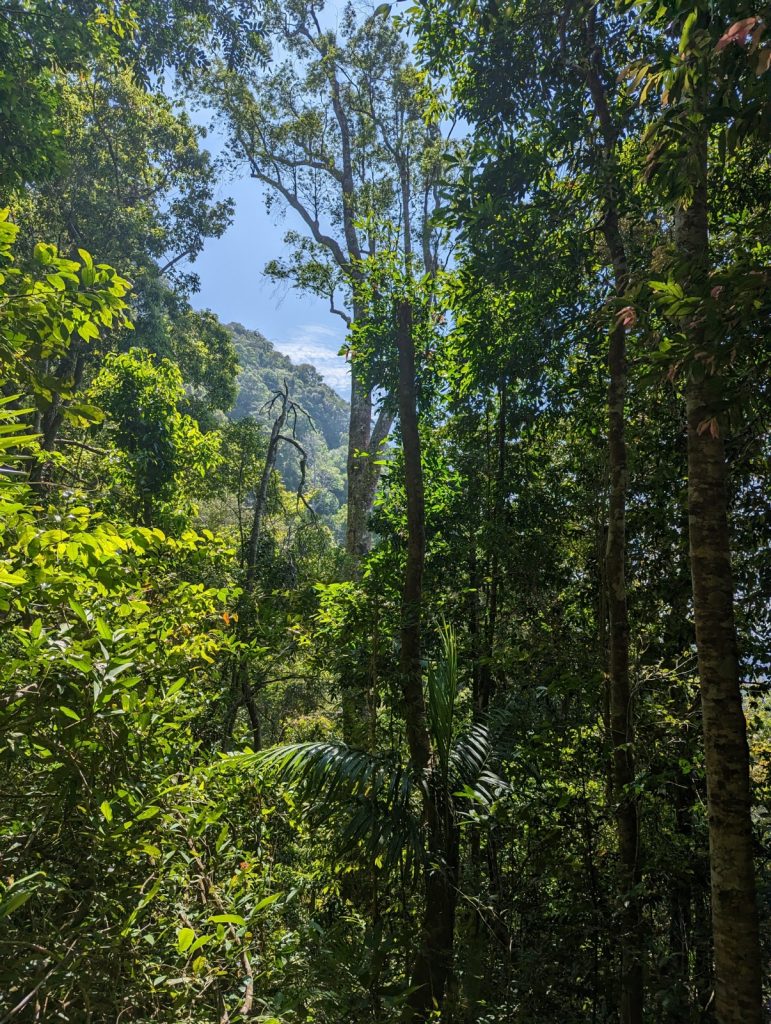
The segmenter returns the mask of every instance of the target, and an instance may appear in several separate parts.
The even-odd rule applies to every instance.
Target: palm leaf
[[[446,783],[449,771],[453,736],[455,725],[455,713],[458,684],[457,646],[454,631],[443,622],[440,628],[442,643],[443,655],[428,673],[427,698],[427,711],[430,729],[443,781]]]
[[[253,767],[287,785],[309,819],[325,820],[334,815],[342,817],[336,832],[335,853],[337,857],[360,857],[363,853],[370,862],[377,860],[386,870],[394,867],[406,849],[410,860],[421,846],[418,805],[415,784],[408,770],[391,757],[353,749],[343,744],[314,742],[289,745],[228,758],[226,763]]]

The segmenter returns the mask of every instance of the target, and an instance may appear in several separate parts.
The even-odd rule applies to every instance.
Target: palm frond
[[[451,755],[451,763],[452,769],[450,782],[455,797],[464,798],[479,806],[489,807],[509,789],[508,784],[491,768],[496,753],[488,726],[478,722],[459,738],[453,748]]]
[[[452,628],[443,623],[440,628],[443,652],[442,656],[429,671],[427,683],[427,712],[431,734],[443,779],[446,781],[448,777],[456,713],[456,701],[458,689],[458,667],[456,638]]]
[[[336,832],[335,855],[340,858],[365,858],[370,862],[378,862],[385,870],[394,867],[406,849],[410,860],[421,847],[417,790],[409,771],[392,756],[372,754],[335,743],[312,742],[289,745],[228,758],[227,763],[253,768],[286,784],[309,820],[326,820],[334,814],[342,817]]]

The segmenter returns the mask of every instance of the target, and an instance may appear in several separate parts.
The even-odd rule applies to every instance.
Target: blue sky
[[[194,307],[212,309],[224,322],[239,322],[248,328],[258,330],[294,361],[312,363],[332,387],[346,399],[350,398],[350,377],[345,361],[337,354],[345,338],[345,324],[339,317],[330,313],[326,302],[285,287],[278,287],[264,276],[263,270],[267,262],[282,255],[284,234],[291,229],[306,230],[297,214],[290,210],[282,218],[278,201],[269,215],[265,209],[263,187],[245,172],[239,179],[221,182],[218,198],[232,197],[236,205],[234,222],[221,239],[209,239],[192,269],[200,276],[201,290],[193,299]],[[208,135],[202,144],[216,156],[223,151],[225,139],[211,122],[212,111],[200,110],[189,112],[199,123],[207,125]],[[343,7],[341,0],[328,0],[321,22],[333,26]]]
[[[193,298],[194,307],[212,309],[224,322],[236,321],[251,329],[259,330],[281,351],[297,362],[309,362],[316,366],[327,382],[345,398],[349,397],[349,376],[344,359],[336,355],[345,338],[345,325],[340,318],[330,313],[326,302],[284,286],[278,287],[264,276],[263,269],[268,261],[282,255],[284,234],[291,228],[302,228],[302,222],[291,210],[282,218],[275,208],[269,215],[265,209],[262,186],[245,175],[239,179],[221,182],[218,198],[232,197],[236,204],[234,222],[221,239],[209,239],[192,268],[200,277],[201,289]],[[219,147],[216,135],[210,134],[204,143],[215,154]]]

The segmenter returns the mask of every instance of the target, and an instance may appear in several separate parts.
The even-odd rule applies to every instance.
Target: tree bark
[[[410,982],[411,991],[402,1017],[403,1024],[421,1024],[430,1019],[433,1012],[441,1008],[452,973],[454,936],[457,900],[456,893],[458,874],[458,841],[457,828],[449,822],[450,834],[442,838],[429,826],[432,837],[430,854],[433,862],[428,865],[425,881],[424,903],[419,946],[413,966]],[[433,860],[435,854],[441,859]]]
[[[371,541],[368,521],[371,508],[370,496],[370,462],[368,458],[372,428],[372,394],[357,377],[354,366],[352,371],[347,467],[348,492],[347,505],[346,551],[353,570],[358,569],[359,562],[369,553]]]
[[[251,597],[255,587],[263,519],[270,481],[276,462],[279,438],[287,417],[289,397],[285,381],[283,394],[277,399],[281,402],[279,414],[274,421],[259,486],[256,495],[251,529],[245,553],[245,593]]]
[[[348,478],[346,548],[348,578],[357,579],[362,560],[369,552],[371,545],[369,519],[378,483],[380,467],[374,464],[381,444],[390,430],[392,418],[386,410],[382,409],[373,428],[372,421],[373,406],[371,391],[357,378],[355,363],[351,368],[351,395],[347,465]],[[364,663],[371,660],[363,657],[361,673],[343,681],[341,698],[343,738],[347,745],[358,749],[373,750],[375,745],[376,697],[368,674],[364,669]],[[362,310],[356,308],[355,316],[362,317]]]
[[[289,392],[285,381],[283,393],[279,393],[274,401],[280,402],[279,411],[273,424],[259,485],[256,493],[250,533],[243,551],[244,588],[238,603],[238,616],[236,628],[237,639],[241,642],[248,641],[255,623],[254,592],[256,587],[263,519],[267,502],[269,483],[275,467],[281,432],[286,422],[289,408]],[[245,657],[237,653],[232,668],[231,684],[234,700],[233,709],[227,714],[224,734],[227,742],[230,737],[239,705],[245,706],[250,721],[253,750],[259,750],[262,742],[261,724],[255,699],[249,663]]]
[[[761,961],[753,859],[749,763],[734,613],[734,596],[728,518],[727,470],[723,438],[719,434],[716,397],[719,381],[705,376],[705,367],[694,364],[686,384],[689,534],[694,616],[701,694],[707,782],[712,910],[715,966],[715,1010],[719,1024],[762,1024]],[[707,138],[705,134],[695,143],[691,168],[696,166],[693,199],[676,213],[675,234],[684,292],[707,299],[709,286],[707,159]],[[689,347],[694,354],[704,350],[705,334],[704,319],[697,315],[685,326]]]
[[[41,450],[53,453],[56,449],[57,438],[64,419],[67,401],[62,398],[58,389],[54,389],[51,405],[40,416]],[[69,386],[72,392],[77,391],[82,382],[85,365],[85,353],[78,343],[74,343],[62,358],[55,372],[55,376],[61,386]],[[29,477],[31,485],[40,487],[48,481],[52,463],[41,461],[33,464]]]

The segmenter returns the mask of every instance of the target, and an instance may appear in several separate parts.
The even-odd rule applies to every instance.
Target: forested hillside
[[[771,376],[771,8],[727,0],[534,3],[529,0],[417,0],[412,6],[300,0],[21,0],[0,6],[0,1024],[762,1024],[771,1020]],[[252,233],[247,265],[327,306],[343,332],[351,401],[341,401],[310,365],[295,366],[258,333],[231,322],[225,295],[200,310],[207,246],[243,214],[226,195],[233,178],[288,229],[277,251]]]
[[[238,358],[237,395],[228,416],[236,421],[248,416],[269,424],[271,419],[268,407],[271,397],[286,382],[293,399],[308,415],[300,414],[297,424],[297,435],[308,455],[308,484],[315,491],[313,507],[328,517],[338,512],[340,506],[345,504],[347,435],[349,414],[347,404],[325,382],[315,367],[307,363],[296,365],[261,334],[232,323],[227,325]],[[300,484],[297,460],[289,453],[281,453],[278,462],[286,487],[295,491]]]

